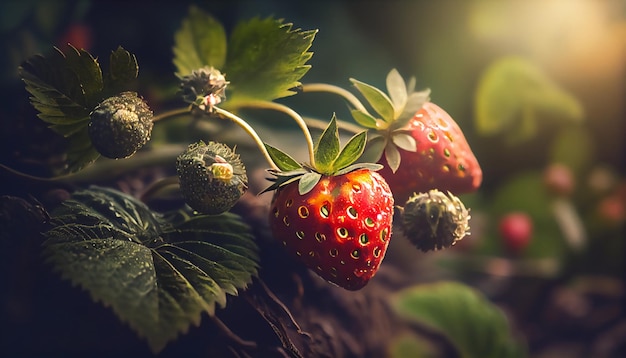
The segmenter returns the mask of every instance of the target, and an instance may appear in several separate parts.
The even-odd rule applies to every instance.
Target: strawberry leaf
[[[369,114],[364,112],[360,110],[351,110],[351,114],[355,121],[360,125],[366,128],[376,129],[377,127],[377,123],[376,119]]]
[[[85,166],[94,162],[100,157],[100,154],[92,144],[87,131],[87,127],[81,125],[78,131],[72,134],[68,139],[68,148],[66,152],[67,171],[73,173],[83,169]]]
[[[330,174],[333,172],[333,164],[340,152],[340,146],[338,129],[335,116],[334,114],[327,127],[323,132],[318,141],[314,149],[315,168],[319,173]]]
[[[391,122],[394,120],[395,110],[390,98],[383,92],[377,88],[368,84],[362,82],[355,79],[349,79],[357,89],[365,98],[370,105],[382,118],[386,122]]]
[[[532,138],[536,133],[535,129],[544,118],[552,118],[580,124],[584,117],[584,110],[579,100],[571,93],[560,86],[534,63],[523,58],[511,56],[498,59],[486,69],[479,80],[475,98],[475,125],[479,134],[487,136],[504,135],[514,139],[518,142]]]
[[[48,56],[37,55],[30,58],[19,67],[19,74],[25,84],[26,90],[31,94],[30,101],[34,108],[39,112],[38,117],[45,122],[55,131],[68,139],[68,169],[69,173],[77,171],[92,163],[99,156],[92,151],[91,143],[86,134],[86,128],[89,122],[90,113],[97,103],[101,95],[103,87],[103,78],[99,64],[89,53],[83,50],[78,50],[70,46],[66,54],[56,47]]]
[[[401,157],[400,153],[397,148],[393,143],[387,143],[384,150],[385,156],[385,158],[389,166],[393,173],[395,173],[399,167],[401,161]]]
[[[417,149],[417,144],[415,139],[410,133],[404,132],[395,132],[392,136],[392,142],[398,147],[404,150],[411,152],[415,152]]]
[[[183,22],[181,28],[176,32],[174,37],[175,43],[173,50],[174,54],[174,64],[177,70],[177,75],[181,77],[192,73],[192,71],[207,66],[212,66],[216,68],[222,68],[226,62],[227,42],[226,33],[221,23],[212,16],[204,12],[195,6],[189,7],[189,15]]]
[[[454,282],[440,282],[411,287],[400,291],[392,298],[392,307],[398,316],[405,320],[427,326],[445,336],[450,340],[458,350],[461,357],[522,357],[526,356],[525,348],[516,340],[510,328],[509,322],[503,312],[479,292],[468,286]]]
[[[189,328],[190,324],[199,325],[203,311],[213,316],[216,304],[225,306],[227,293],[234,295],[249,284],[258,267],[258,250],[248,227],[238,216],[228,213],[216,216],[197,215],[186,212],[178,212],[163,216],[152,212],[144,204],[125,194],[109,189],[93,187],[89,190],[78,191],[59,208],[52,213],[51,228],[46,234],[47,239],[44,243],[44,254],[47,260],[67,279],[89,291],[93,299],[111,307],[117,316],[132,327],[141,336],[146,338],[151,349],[156,353],[163,349],[167,343]]]
[[[341,169],[353,163],[363,154],[367,140],[367,130],[357,134],[351,138],[341,151],[336,159],[333,164],[333,168],[337,169]]]
[[[311,67],[305,63],[312,57],[312,52],[308,51],[312,44],[317,30],[304,31],[300,29],[293,29],[292,23],[283,23],[282,20],[254,18],[237,24],[228,42],[228,51],[227,60],[224,70],[230,82],[229,88],[232,92],[227,103],[230,106],[236,106],[238,102],[249,100],[272,100],[296,94],[293,89],[301,85],[299,81]]]
[[[264,142],[265,147],[269,153],[270,157],[279,169],[286,172],[302,168],[302,166],[295,160],[292,157],[278,149]]]
[[[312,190],[322,177],[320,173],[313,172],[309,172],[301,176],[299,180],[298,186],[299,194],[304,195]]]
[[[95,58],[91,54],[84,50],[79,50],[69,45],[68,51],[64,52],[69,69],[75,72],[80,82],[81,89],[85,99],[85,105],[89,108],[95,107],[100,99],[100,94],[103,88],[103,75],[100,66]]]
[[[138,72],[139,70],[137,60],[135,56],[120,46],[116,50],[112,52],[110,56],[109,71],[106,84],[107,89],[111,92],[116,94],[124,90],[128,90],[127,85],[138,77]]]

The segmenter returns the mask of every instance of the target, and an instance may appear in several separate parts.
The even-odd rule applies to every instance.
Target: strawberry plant
[[[297,357],[327,355],[322,328],[314,335],[302,331],[291,312],[268,287],[272,265],[281,265],[279,276],[289,272],[321,290],[341,289],[355,295],[376,279],[392,237],[398,232],[422,252],[449,248],[469,233],[469,211],[456,195],[476,191],[482,180],[482,170],[459,126],[444,110],[430,101],[430,90],[416,91],[414,79],[407,84],[396,69],[387,74],[387,93],[356,79],[347,80],[366,101],[369,110],[352,92],[334,85],[300,82],[310,69],[311,47],[318,30],[303,30],[271,17],[240,21],[229,31],[213,16],[193,6],[174,37],[173,60],[177,94],[159,103],[158,96],[140,93],[138,57],[120,45],[104,60],[70,44],[26,59],[18,69],[38,118],[64,141],[61,165],[50,166],[50,177],[37,177],[2,166],[12,177],[47,184],[66,193],[43,207],[21,198],[7,197],[3,207],[19,207],[41,235],[43,257],[61,276],[88,291],[93,300],[102,302],[147,342],[156,354],[208,314],[216,332],[230,339],[217,352],[231,351],[237,356],[282,353]],[[355,123],[339,119],[331,112],[329,121],[305,119],[299,111],[277,100],[322,91],[345,98]],[[257,343],[241,338],[218,317],[220,310],[228,311],[234,299],[236,308],[246,302],[274,336],[269,342]],[[292,135],[268,134],[267,125],[254,114],[269,111],[292,120],[302,132],[305,153],[279,149]],[[156,167],[162,168],[137,189],[110,184],[121,176]],[[269,182],[259,190],[258,169],[264,172]],[[342,147],[340,130],[354,131]],[[163,109],[174,102],[178,107]]]

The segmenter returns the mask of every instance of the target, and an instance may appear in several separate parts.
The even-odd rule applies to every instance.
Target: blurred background
[[[407,243],[398,239],[390,245],[387,261],[413,274],[415,283],[445,278],[467,283],[484,293],[504,311],[527,342],[531,357],[617,357],[626,355],[626,290],[625,279],[626,224],[626,0],[541,0],[345,1],[107,1],[58,1],[10,0],[0,3],[0,79],[3,104],[0,108],[2,163],[36,174],[38,167],[29,163],[50,148],[42,144],[52,133],[38,126],[28,106],[28,96],[16,72],[20,63],[32,55],[68,42],[103,58],[120,45],[136,55],[140,66],[140,92],[147,98],[156,112],[171,105],[178,85],[172,60],[173,36],[192,3],[210,12],[230,30],[240,18],[275,16],[304,29],[320,29],[312,48],[311,69],[302,82],[325,82],[349,88],[350,77],[384,88],[385,74],[394,67],[405,77],[416,76],[418,88],[431,88],[431,100],[446,110],[461,126],[482,167],[485,181],[478,192],[461,197],[472,213],[472,235],[445,252],[423,254],[405,249]],[[281,100],[306,115],[327,119],[333,111],[342,119],[351,119],[341,99],[318,94]]]

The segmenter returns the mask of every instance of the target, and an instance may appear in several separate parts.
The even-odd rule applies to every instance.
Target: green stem
[[[137,169],[138,167],[159,165],[172,162],[179,155],[183,152],[186,147],[184,145],[173,145],[161,146],[155,150],[142,151],[137,153],[131,157],[123,160],[118,160],[102,158],[93,165],[86,168],[78,172],[63,175],[49,178],[35,176],[18,171],[0,163],[0,167],[15,176],[25,179],[40,182],[61,182],[72,183],[98,181],[102,181],[129,170]]]
[[[144,191],[140,197],[141,202],[146,202],[155,196],[158,192],[167,188],[173,186],[179,187],[179,180],[178,176],[172,176],[164,178],[150,184]]]
[[[168,111],[160,114],[153,117],[152,121],[155,122],[166,119],[175,117],[181,115],[187,114],[191,112],[191,107],[184,107],[186,108],[181,108],[173,110]]]
[[[263,142],[254,129],[244,120],[230,112],[229,112],[218,107],[213,107],[216,114],[218,114],[234,122],[242,128],[254,141],[265,157],[269,165],[275,170],[280,170],[273,161],[266,148]]]
[[[257,108],[264,109],[269,109],[279,111],[284,113],[293,118],[296,122],[302,131],[305,137],[307,144],[309,155],[310,163],[315,163],[314,154],[314,143],[307,124],[303,118],[295,111],[289,107],[279,103],[268,101],[251,101],[241,105],[243,107]]]
[[[341,96],[346,100],[356,109],[364,112],[369,114],[365,107],[355,95],[345,89],[338,86],[333,85],[324,83],[312,83],[308,84],[302,84],[302,90],[304,93],[319,92],[323,92],[330,93]]]

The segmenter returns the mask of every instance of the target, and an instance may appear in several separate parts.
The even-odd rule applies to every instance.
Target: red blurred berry
[[[626,207],[625,202],[621,200],[619,196],[615,195],[611,195],[606,197],[599,202],[597,210],[599,214],[602,219],[606,221],[611,223],[616,224],[626,221]]]
[[[512,212],[503,216],[500,220],[498,230],[499,230],[499,234],[505,245],[508,250],[513,253],[519,253],[529,245],[533,234],[533,222],[529,215],[523,212]]]
[[[544,170],[544,183],[551,192],[557,195],[566,196],[570,195],[573,191],[575,187],[575,178],[570,168],[564,164],[558,163],[552,163]]]
[[[68,26],[68,27],[60,37],[58,41],[58,46],[64,46],[70,44],[74,47],[78,49],[83,49],[88,50],[92,47],[93,43],[93,38],[92,31],[90,27],[84,24],[74,23]]]

